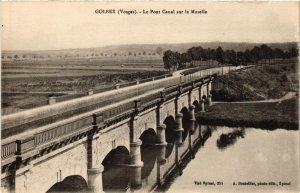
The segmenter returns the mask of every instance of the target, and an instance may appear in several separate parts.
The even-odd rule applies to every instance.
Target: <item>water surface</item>
[[[195,156],[195,159],[191,161],[183,171],[183,175],[176,178],[167,192],[202,192],[200,193],[213,192],[299,192],[297,187],[299,180],[298,173],[299,175],[299,131],[290,131],[279,129],[272,131],[250,128],[240,128],[218,127],[213,132],[211,137],[207,140],[205,144],[198,152]],[[214,182],[215,185],[204,185],[202,181],[209,182]],[[260,181],[269,185],[262,185],[258,186]],[[288,184],[281,187],[280,182]],[[245,185],[238,185],[239,182]]]

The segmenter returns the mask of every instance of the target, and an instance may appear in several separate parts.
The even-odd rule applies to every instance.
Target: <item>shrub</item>
[[[281,67],[283,69],[281,70],[287,71],[287,65],[286,67],[285,65]]]
[[[281,79],[283,82],[287,82],[288,80],[288,78],[286,74],[284,73],[285,74],[281,75]]]
[[[268,93],[268,98],[279,98],[282,94],[281,95],[281,90],[276,87],[274,88],[269,90]]]
[[[266,66],[266,69],[269,73],[278,74],[280,73],[280,71],[277,66]]]
[[[212,100],[221,101],[238,101],[243,100],[243,98],[242,94],[237,91],[234,90],[229,88],[223,88],[221,89],[216,91],[214,90],[210,93],[212,93]]]

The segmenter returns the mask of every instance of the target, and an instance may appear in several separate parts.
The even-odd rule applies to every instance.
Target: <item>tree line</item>
[[[262,46],[254,46],[251,50],[247,49],[244,51],[226,50],[224,51],[220,45],[217,49],[205,49],[200,46],[189,48],[186,52],[180,53],[169,50],[165,51],[163,56],[164,68],[169,69],[173,68],[176,69],[180,68],[184,68],[186,64],[190,64],[191,66],[195,66],[195,63],[200,63],[204,61],[210,62],[215,61],[222,65],[226,64],[235,66],[242,65],[246,65],[250,63],[257,63],[262,60],[265,60],[271,62],[272,59],[280,58],[283,59],[298,57],[299,53],[298,48],[292,47],[287,51],[283,51],[282,49],[278,48],[273,49],[265,44],[260,45]]]

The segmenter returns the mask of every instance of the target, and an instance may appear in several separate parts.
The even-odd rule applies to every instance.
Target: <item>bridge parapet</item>
[[[68,118],[82,113],[91,111],[104,106],[118,102],[122,100],[134,97],[155,89],[164,88],[170,85],[176,84],[177,78],[168,77],[170,78],[161,79],[156,81],[155,80],[155,84],[147,82],[147,83],[136,85],[129,87],[123,88],[116,90],[84,97],[51,105],[28,110],[13,114],[2,117],[2,138],[6,138],[13,135],[32,129],[45,125],[50,124],[53,122]]]

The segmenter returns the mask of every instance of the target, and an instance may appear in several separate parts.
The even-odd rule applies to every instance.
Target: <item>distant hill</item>
[[[2,59],[15,59],[38,58],[61,58],[76,57],[80,58],[85,57],[89,58],[98,57],[125,57],[132,56],[130,57],[138,56],[142,57],[144,56],[157,58],[161,58],[162,54],[158,54],[157,49],[159,46],[164,51],[169,49],[173,51],[185,52],[189,48],[196,46],[201,46],[204,48],[210,48],[214,49],[220,46],[224,49],[222,50],[232,49],[238,51],[243,51],[247,49],[251,49],[255,46],[259,46],[263,43],[251,43],[243,42],[239,43],[229,42],[194,42],[190,43],[185,43],[163,44],[139,44],[117,45],[108,46],[93,48],[66,49],[58,50],[32,51],[8,51],[2,50]],[[297,47],[299,43],[293,42],[287,42],[283,43],[265,43],[272,48],[279,48],[285,51],[292,47]]]

